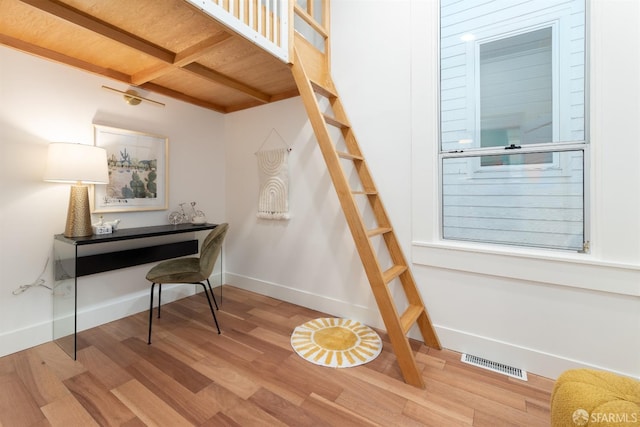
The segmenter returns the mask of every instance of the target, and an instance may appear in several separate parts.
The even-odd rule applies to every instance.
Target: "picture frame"
[[[94,124],[94,145],[106,149],[109,174],[109,183],[105,185],[95,184],[93,213],[148,211],[168,209],[168,184],[169,180],[168,171],[168,138],[159,135]]]

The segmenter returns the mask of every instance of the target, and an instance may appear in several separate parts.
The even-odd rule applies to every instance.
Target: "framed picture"
[[[109,174],[109,183],[105,185],[94,185],[94,213],[164,210],[168,209],[168,139],[162,136],[111,127],[100,125],[94,125],[94,139],[95,145],[106,149]]]

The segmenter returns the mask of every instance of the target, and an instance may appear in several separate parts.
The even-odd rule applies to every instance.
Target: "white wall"
[[[232,223],[227,241],[226,282],[339,316],[351,317],[381,327],[382,323],[345,219],[301,101],[296,98],[290,100],[226,116],[228,216]],[[361,141],[372,172],[405,250],[409,252],[411,231],[410,214],[410,92],[409,47],[389,38],[389,33],[379,31],[379,22],[408,22],[406,2],[399,3],[402,7],[386,8],[382,2],[366,2],[374,16],[359,20],[357,29],[353,27],[353,21],[362,2],[333,1],[332,32],[337,41],[333,46],[335,79],[338,89],[348,94],[347,110],[356,133]],[[270,221],[256,218],[258,187],[257,163],[254,155],[274,128],[293,149],[290,156],[290,207],[292,218],[288,221]],[[405,39],[410,35],[407,26],[396,36]]]
[[[126,104],[120,95],[101,89],[102,84],[127,90],[123,84],[21,53],[4,47],[0,47],[0,335],[0,356],[51,340],[52,301],[50,291],[42,287],[32,288],[17,296],[11,293],[21,285],[32,283],[38,278],[48,257],[52,256],[53,236],[64,230],[69,193],[69,185],[45,183],[42,178],[48,142],[65,141],[93,144],[93,123],[163,135],[169,138],[170,207],[175,209],[179,203],[195,200],[211,222],[219,222],[225,219],[225,190],[223,130],[223,115],[154,94],[147,95],[166,104],[164,108],[146,102],[134,107]],[[144,278],[148,265],[107,273],[80,280],[80,329],[107,322],[148,308],[148,284]],[[166,224],[167,211],[104,214],[105,220],[120,218],[122,228]],[[52,261],[42,276],[48,286],[52,286]],[[177,291],[181,295],[192,291],[185,289]]]
[[[569,256],[552,252],[502,251],[498,247],[443,244],[439,239],[437,210],[438,76],[438,6],[436,0],[388,1],[341,0],[332,2],[332,56],[333,76],[404,250],[414,260],[413,271],[444,347],[496,360],[553,378],[569,367],[590,366],[640,377],[640,198],[638,96],[639,57],[638,32],[636,24],[639,13],[635,0],[592,1],[592,34],[599,34],[592,42],[591,133],[593,143],[592,254]],[[323,162],[299,100],[295,99],[226,116],[228,216],[233,222],[227,246],[227,282],[337,315],[354,317],[376,326],[382,325]],[[254,153],[274,127],[293,148],[291,155],[291,221],[273,222],[256,219],[258,176]]]
[[[586,256],[560,257],[550,253],[505,253],[496,248],[442,245],[437,232],[437,2],[424,0],[390,1],[341,0],[332,2],[333,75],[406,254],[413,258],[415,275],[444,347],[514,365],[552,378],[568,366],[593,366],[640,377],[640,173],[639,70],[640,50],[637,23],[640,13],[636,0],[592,1],[593,33],[599,36],[592,41],[591,132],[593,143],[593,254]],[[227,220],[231,226],[225,249],[227,282],[337,315],[353,317],[379,327],[381,323],[354,246],[299,98],[224,116],[156,96],[167,103],[167,109],[128,107],[116,96],[99,88],[108,81],[1,48],[1,119],[0,286],[0,354],[50,339],[50,297],[45,289],[33,289],[15,298],[10,292],[20,284],[35,280],[51,250],[51,236],[62,231],[68,191],[65,187],[41,182],[40,176],[47,143],[52,140],[91,140],[90,123],[97,118],[114,125],[166,134],[171,144],[171,205],[196,198],[212,221]],[[283,222],[256,219],[258,177],[255,153],[274,128],[293,149],[291,153],[291,220]],[[144,268],[96,276],[96,287],[122,279],[132,283],[132,292],[110,296],[106,306],[145,310],[147,295]],[[128,214],[128,226],[164,222],[164,213]],[[199,168],[210,187],[193,186],[191,177]],[[104,310],[96,306],[97,315],[87,321],[102,321]],[[34,159],[20,164],[12,159]]]
[[[367,312],[367,308],[372,306],[372,298],[333,188],[300,99],[296,98],[267,106],[226,115],[227,167],[227,214],[230,224],[230,229],[226,242],[225,274],[227,283],[243,287],[337,315],[353,310],[360,316],[376,316],[375,312]],[[289,159],[290,175],[290,197],[289,206],[292,217],[288,220],[269,220],[257,218],[259,180],[255,154],[274,128],[286,144],[292,148]],[[282,144],[277,137],[268,140],[263,148],[276,148]]]
[[[636,95],[639,89],[640,59],[638,55],[640,40],[637,27],[638,3],[632,0],[599,0],[590,2],[592,36],[590,49],[591,143],[591,254],[565,254],[548,251],[518,250],[479,245],[446,243],[439,240],[437,205],[437,116],[431,114],[413,128],[413,178],[414,184],[413,229],[415,270],[445,346],[553,377],[569,367],[586,366],[605,369],[633,376],[640,376],[640,187],[640,176],[637,165],[640,154],[637,142],[640,136],[637,120],[640,110]],[[437,46],[424,44],[424,40],[437,38],[437,2],[415,2],[413,11],[412,58],[414,105],[412,112],[414,117],[437,108],[431,100],[437,99]],[[421,168],[425,164],[435,165],[431,171]]]

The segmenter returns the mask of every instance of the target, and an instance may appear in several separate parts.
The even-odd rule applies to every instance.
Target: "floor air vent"
[[[526,372],[518,368],[513,367],[475,356],[466,354],[463,354],[461,360],[462,362],[505,375],[522,380],[527,381],[527,376]]]

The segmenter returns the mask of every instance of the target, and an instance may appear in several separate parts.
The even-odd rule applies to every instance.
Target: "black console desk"
[[[205,223],[200,225],[188,224],[166,225],[119,229],[113,233],[69,238],[60,234],[54,236],[54,274],[55,282],[53,302],[53,338],[71,357],[76,358],[77,346],[77,314],[78,278],[89,275],[198,253],[198,241],[194,235],[168,242],[148,244],[145,242],[161,236],[181,235],[214,229],[218,225]],[[137,240],[134,248],[118,249],[107,249],[115,242],[133,241]]]

